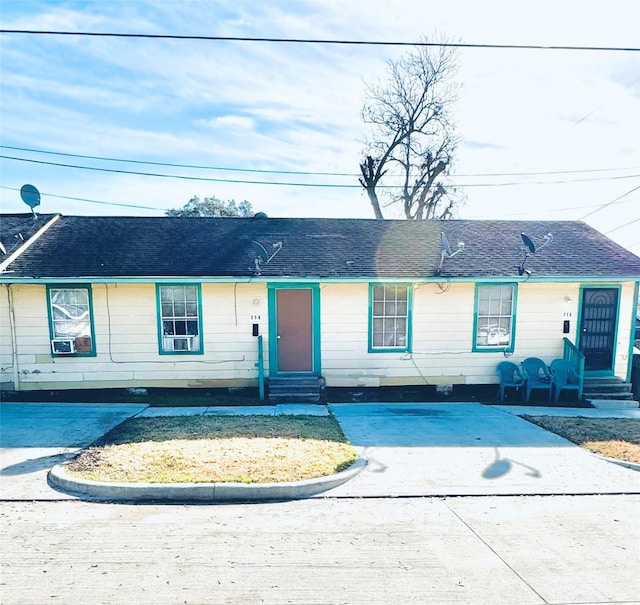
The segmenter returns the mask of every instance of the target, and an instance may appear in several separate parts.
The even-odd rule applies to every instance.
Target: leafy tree
[[[219,199],[214,196],[210,197],[206,197],[201,201],[199,197],[195,196],[181,208],[170,209],[165,212],[166,216],[173,217],[248,217],[254,214],[251,203],[245,200],[238,204],[233,200],[224,201]]]
[[[362,120],[371,126],[370,134],[360,167],[361,175],[359,181],[367,193],[376,218],[383,219],[382,207],[400,204],[406,219],[450,218],[456,201],[455,192],[445,184],[458,142],[451,116],[456,99],[457,87],[453,81],[458,67],[454,48],[441,46],[419,46],[396,61],[389,61],[386,78],[382,82],[367,87],[367,97],[362,110]],[[382,189],[383,185],[398,185]]]

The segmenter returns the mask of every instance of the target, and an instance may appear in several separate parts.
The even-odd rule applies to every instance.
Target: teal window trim
[[[156,283],[157,328],[158,332],[158,349],[160,355],[202,355],[204,351],[203,317],[202,316],[202,301],[201,284],[197,283]],[[164,350],[163,343],[163,321],[161,301],[161,290],[166,287],[195,287],[197,294],[197,311],[198,315],[197,319],[199,342],[199,348],[191,350],[174,350],[172,351]]]
[[[91,342],[91,351],[77,351],[71,354],[58,354],[54,353],[52,348],[50,348],[50,353],[52,357],[97,357],[95,333],[95,322],[93,309],[92,288],[90,284],[64,283],[59,284],[46,284],[46,296],[48,320],[50,340],[51,341],[55,338],[64,338],[55,335],[54,320],[52,311],[51,292],[55,290],[65,290],[69,289],[78,290],[85,290],[87,293],[89,312],[90,334]]]
[[[268,344],[269,366],[269,374],[274,375],[280,373],[278,366],[277,333],[277,303],[276,290],[281,289],[310,289],[312,297],[312,308],[313,370],[310,375],[321,375],[321,363],[320,294],[320,287],[318,283],[304,282],[288,282],[284,283],[267,283],[268,307],[268,325],[269,335]],[[303,373],[295,372],[298,376]]]
[[[514,352],[515,348],[517,303],[518,293],[518,283],[477,282],[475,285],[474,302],[474,311],[472,339],[472,352],[491,353],[497,353]],[[478,314],[479,310],[479,292],[482,287],[504,287],[509,285],[512,289],[511,327],[509,344],[505,346],[496,345],[492,346],[477,345]]]
[[[386,282],[382,283],[372,281],[369,285],[368,314],[368,353],[407,353],[411,352],[412,342],[412,314],[413,292],[413,283]],[[405,347],[387,347],[389,346],[378,347],[373,345],[373,314],[374,308],[373,304],[374,294],[374,287],[407,287],[406,343]]]
[[[576,327],[577,331],[576,345],[581,351],[581,343],[580,341],[582,333],[581,327],[582,323],[583,301],[584,290],[595,289],[616,289],[618,292],[617,297],[616,320],[616,327],[613,341],[612,356],[612,364],[610,369],[606,370],[585,370],[585,374],[591,377],[603,377],[615,375],[616,358],[616,354],[618,338],[618,334],[620,327],[620,315],[622,291],[622,286],[619,284],[610,284],[597,283],[593,284],[585,283],[580,285],[578,315]]]

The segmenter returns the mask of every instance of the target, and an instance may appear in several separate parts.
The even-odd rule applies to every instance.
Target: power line
[[[361,175],[354,173],[324,172],[274,170],[260,169],[254,169],[231,167],[223,167],[199,165],[160,162],[137,160],[78,154],[58,152],[4,145],[0,145],[0,148],[35,153],[94,160],[146,165],[173,167],[206,170],[238,172],[269,174],[300,175],[319,176],[336,176],[357,177]]]
[[[0,29],[0,33],[9,34],[42,35],[100,37],[125,38],[161,39],[203,41],[258,42],[305,44],[351,45],[366,46],[409,46],[492,49],[545,50],[580,51],[598,51],[639,52],[640,48],[636,47],[608,47],[586,46],[552,45],[533,45],[435,42],[413,41],[415,42],[397,41],[363,40],[318,39],[308,38],[290,38],[227,36],[180,35],[160,34],[149,34],[102,32],[39,30],[7,29]]]
[[[271,181],[263,181],[240,179],[231,179],[145,172],[77,165],[16,157],[4,155],[0,155],[0,158],[10,160],[60,167],[110,173],[177,179],[195,181],[231,183],[239,184],[270,185],[324,188],[340,188],[347,189],[354,188],[361,189],[361,184],[314,183]],[[463,187],[471,188],[476,187],[495,187],[529,185],[567,184],[571,183],[640,178],[640,174],[624,175],[601,178],[588,178],[567,180],[490,183],[452,184],[442,185],[446,188]],[[402,185],[378,185],[382,189],[399,189]]]
[[[321,176],[360,177],[361,173],[332,172],[324,171],[317,172],[311,171],[279,170],[257,169],[185,164],[131,159],[60,152],[6,145],[0,144],[0,148],[26,152],[67,157],[134,164],[183,168],[205,170],[270,174]],[[566,170],[526,172],[455,174],[451,178],[482,177],[523,176],[536,176],[593,173],[608,172],[614,172],[640,169],[637,165],[631,167],[590,169],[578,170]]]
[[[63,199],[75,201],[79,201],[103,205],[153,210],[166,211],[166,208],[148,206],[133,204],[110,202],[84,198],[63,195],[46,192],[41,192],[41,195],[53,198]],[[596,206],[601,206],[601,204],[594,205],[571,207],[549,210],[549,212],[556,212],[574,210],[579,210]],[[0,189],[19,192],[21,188],[0,185]],[[520,212],[518,213],[508,213],[502,216],[525,216],[528,212]],[[617,204],[628,203],[634,203],[637,199],[618,201]],[[472,216],[468,218],[473,218],[473,214]]]
[[[311,187],[346,188],[361,188],[361,185],[307,183],[282,182],[264,181],[256,181],[241,179],[230,179],[207,177],[203,177],[145,172],[85,166],[14,157],[0,154],[0,158],[5,159],[59,167],[111,173],[153,177],[160,178],[169,178],[194,181],[219,182],[226,183],[268,185]]]
[[[41,192],[41,195],[44,195],[48,197],[93,203],[96,204],[113,206],[133,208],[141,209],[165,211],[165,208],[154,207],[124,203],[108,202],[90,199],[54,194],[46,192]],[[20,188],[4,186],[0,185],[0,189],[15,191],[20,191]]]
[[[583,210],[589,208],[601,207],[603,205],[600,203],[594,204],[577,206],[560,208],[554,208],[549,210],[549,212],[563,212],[577,210]],[[640,198],[632,198],[634,199],[618,201],[617,200],[616,204],[620,204],[635,203],[640,200]]]
[[[640,186],[635,187],[611,201],[604,204],[595,210],[588,213],[578,219],[576,219],[581,221],[590,216],[598,212],[611,205],[635,191],[639,190]]]
[[[604,233],[606,235],[612,233],[630,225],[640,221],[640,217],[631,221],[629,221]]]

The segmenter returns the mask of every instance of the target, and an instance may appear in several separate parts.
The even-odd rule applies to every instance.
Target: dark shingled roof
[[[35,216],[31,213],[27,214],[4,214],[0,215],[0,242],[5,251],[0,248],[0,262],[5,260],[29,239],[40,229],[56,215],[39,215]]]
[[[465,249],[454,257],[445,259],[441,276],[457,278],[516,277],[523,258],[523,243],[520,235],[523,231],[539,246],[548,232],[554,236],[549,246],[528,257],[526,266],[534,277],[561,277],[640,278],[640,259],[584,223],[564,221],[426,221],[302,218],[206,218],[69,216],[58,219],[35,244],[11,264],[5,277],[73,278],[78,277],[252,277],[255,273],[255,253],[251,241],[262,243],[269,254],[276,250],[273,245],[282,242],[282,248],[268,264],[262,263],[262,277],[397,278],[422,278],[434,276],[441,257],[440,233],[444,231],[454,251],[461,240],[465,243]],[[12,217],[2,218],[12,230]]]

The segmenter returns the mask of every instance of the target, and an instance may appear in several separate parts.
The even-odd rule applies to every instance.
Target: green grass
[[[522,416],[527,420],[574,443],[603,456],[640,464],[640,420],[636,419],[606,418],[574,418],[539,416]]]

